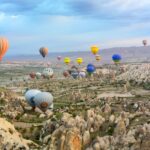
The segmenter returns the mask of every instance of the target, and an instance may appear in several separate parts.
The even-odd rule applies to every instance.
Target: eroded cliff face
[[[31,149],[28,147],[35,144],[32,141],[26,140],[23,138],[21,134],[17,132],[13,125],[6,120],[7,119],[1,118],[0,119],[0,149],[3,150],[7,150],[5,149],[9,150],[11,149],[15,150],[22,149],[27,150]]]

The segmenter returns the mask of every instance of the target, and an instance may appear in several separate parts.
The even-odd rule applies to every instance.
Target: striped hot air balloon
[[[42,57],[46,57],[48,54],[48,48],[45,47],[41,47],[39,50],[39,51],[42,56]]]
[[[96,61],[100,61],[101,60],[101,56],[100,55],[96,55],[95,57]]]

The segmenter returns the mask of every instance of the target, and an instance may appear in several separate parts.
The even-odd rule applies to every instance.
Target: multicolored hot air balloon
[[[41,47],[39,50],[40,54],[44,57],[46,57],[48,54],[48,48],[44,47]]]
[[[76,71],[72,71],[74,72],[71,72],[71,76],[75,79],[77,79],[79,75],[80,74]]]
[[[96,55],[95,57],[96,61],[100,61],[101,60],[101,56],[100,55]]]
[[[76,61],[80,66],[83,62],[83,58],[79,57],[81,58],[77,58]]]
[[[52,78],[54,74],[54,72],[52,68],[45,68],[43,71],[42,75],[46,78]]]
[[[146,46],[147,46],[147,40],[143,40],[143,45]]]
[[[41,92],[37,94],[36,94],[34,98],[34,101],[37,107],[39,107],[44,113],[50,106],[51,104],[52,106],[53,102],[53,95],[52,97],[51,93],[47,92]]]
[[[1,61],[8,49],[9,45],[7,39],[3,38],[0,38],[0,61]]]
[[[35,101],[34,100],[35,95],[38,95],[36,94],[41,93],[41,91],[36,89],[30,89],[32,90],[28,90],[25,94],[25,98],[29,105],[34,109],[35,109],[36,105]]]
[[[93,74],[96,69],[94,65],[92,64],[88,64],[87,67],[87,71],[91,76],[92,72]]]
[[[91,48],[91,52],[95,55],[99,52],[99,48],[96,46],[92,46]]]
[[[112,60],[113,60],[115,64],[119,64],[122,58],[121,55],[117,54],[115,54],[112,56]]]
[[[58,60],[60,61],[62,57],[60,56],[58,56],[57,59]]]
[[[70,65],[71,59],[69,57],[65,57],[64,59],[64,63],[68,65],[69,63]]]
[[[36,76],[37,75],[33,72],[32,72],[29,74],[32,79],[34,79]]]

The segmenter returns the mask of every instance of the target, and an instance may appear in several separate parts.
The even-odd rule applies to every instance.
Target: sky
[[[49,52],[62,52],[81,51],[90,50],[90,45],[97,45],[102,49],[114,47],[137,46],[142,46],[142,40],[145,39],[150,40],[150,1],[148,0],[80,0],[0,0],[0,37],[6,37],[9,41],[10,46],[9,48],[8,55],[33,54],[37,54],[40,47],[44,46],[49,48]]]

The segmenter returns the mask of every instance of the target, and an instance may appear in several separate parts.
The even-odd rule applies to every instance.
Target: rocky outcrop
[[[121,80],[130,81],[132,80],[137,82],[140,83],[145,82],[143,83],[149,82],[150,84],[150,64],[143,64],[139,65],[130,65],[127,67],[127,71],[124,73],[118,76],[117,75],[117,80]]]
[[[12,149],[15,150],[22,149],[27,150],[31,149],[28,147],[35,144],[34,143],[30,141],[26,140],[22,138],[21,134],[18,133],[15,129],[13,125],[7,121],[5,120],[7,119],[0,118],[0,149],[3,150],[8,150]]]

